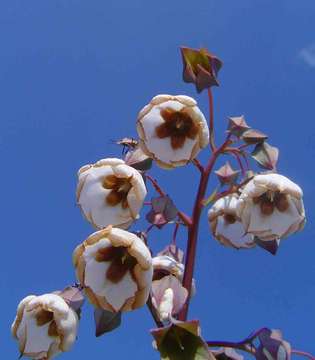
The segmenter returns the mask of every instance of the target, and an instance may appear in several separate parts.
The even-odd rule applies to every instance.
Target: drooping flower
[[[134,234],[121,229],[115,228],[108,226],[108,227],[92,234],[80,245],[75,250],[73,256],[73,260],[77,276],[86,293],[87,297],[94,306],[114,312],[123,311],[129,311],[135,309],[144,305],[147,300],[151,286],[153,269],[151,256],[149,250],[140,238]]]
[[[245,248],[250,248],[255,246],[253,235],[247,233],[240,219],[237,214],[237,208],[239,199],[237,194],[233,194],[221,198],[215,202],[208,212],[208,219],[214,238],[218,240],[222,245],[238,249]]]
[[[56,294],[45,294],[40,296],[30,295],[23,299],[18,306],[17,315],[12,325],[11,330],[13,335],[17,340],[19,344],[19,348],[21,355],[34,359],[51,359],[62,352],[69,351],[76,338],[79,319],[76,313],[65,301],[62,297]]]
[[[156,161],[158,165],[164,168],[173,168],[179,166],[185,165],[191,160],[195,158],[201,149],[205,147],[209,142],[209,131],[205,117],[197,106],[196,101],[192,98],[187,96],[181,95],[174,96],[170,95],[157,95],[140,111],[137,121],[137,129],[140,140],[140,146],[145,153]]]
[[[81,209],[85,217],[95,228],[100,229],[110,225],[122,228],[127,229],[138,216],[140,210],[147,192],[142,176],[137,170],[125,164],[124,160],[113,158],[108,158],[101,160],[94,164],[84,166],[79,170],[78,175],[79,180],[77,188],[77,202]]]
[[[305,221],[305,212],[302,198],[303,194],[300,187],[284,176],[274,173],[256,175],[243,189],[239,199],[237,212],[241,219],[246,232],[254,235],[263,240],[267,241],[285,238],[289,235],[303,228]]]
[[[166,321],[170,319],[171,316],[178,314],[188,298],[188,291],[182,286],[182,282],[184,273],[184,265],[176,260],[172,256],[166,255],[159,255],[153,258],[153,280],[151,292],[152,294],[152,303],[156,310],[158,315],[162,321]],[[195,293],[195,281],[193,280],[191,292],[192,297]]]
[[[255,358],[258,360],[290,360],[291,356],[291,346],[288,342],[283,339],[281,331],[277,330],[272,330],[265,328],[258,334],[258,339],[260,343],[255,353]]]

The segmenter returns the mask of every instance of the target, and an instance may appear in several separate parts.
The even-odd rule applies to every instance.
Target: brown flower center
[[[231,214],[226,213],[225,215],[224,213],[224,219],[226,223],[230,224],[234,224],[236,221],[236,216]]]
[[[198,126],[194,122],[190,115],[186,112],[184,107],[181,111],[176,111],[170,108],[165,108],[160,111],[161,115],[164,120],[164,123],[158,126],[155,130],[156,134],[159,138],[163,138],[170,137],[171,141],[171,145],[174,150],[177,149],[182,148],[185,142],[186,138],[195,139],[198,133]]]
[[[106,279],[107,279],[114,283],[118,283],[125,276],[128,271],[130,271],[132,277],[133,275],[133,270],[138,261],[134,257],[130,255],[125,247],[116,247],[110,246],[110,247],[99,249],[95,256],[95,260],[98,262],[111,262],[111,263],[106,272]]]
[[[153,281],[162,279],[164,277],[170,275],[170,272],[166,270],[162,269],[157,269],[155,270],[154,271],[152,281],[153,279]]]
[[[289,207],[288,195],[278,192],[280,191],[274,192],[267,191],[267,192],[258,197],[253,198],[254,205],[255,204],[259,204],[261,212],[264,215],[269,216],[273,214],[275,208],[280,212],[286,212]]]
[[[114,175],[109,175],[104,178],[102,186],[106,189],[110,189],[111,191],[109,193],[106,198],[106,203],[110,206],[115,206],[121,203],[122,208],[126,209],[128,206],[127,196],[132,186],[130,182],[130,178],[119,178]]]
[[[35,314],[35,317],[37,326],[42,326],[47,324],[50,323],[48,329],[48,335],[52,337],[56,337],[59,336],[59,335],[56,323],[54,319],[54,315],[53,312],[42,309]]]

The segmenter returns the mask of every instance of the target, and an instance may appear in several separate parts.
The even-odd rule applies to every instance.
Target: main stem
[[[212,92],[210,87],[208,90],[209,108],[209,139],[211,150],[214,152],[216,148],[214,140],[214,110],[213,101],[213,97]]]
[[[191,288],[194,270],[195,261],[197,244],[199,229],[200,218],[203,208],[203,204],[202,200],[204,199],[207,188],[209,177],[212,171],[214,165],[218,156],[224,151],[225,147],[229,145],[230,141],[230,135],[228,135],[225,142],[217,149],[213,152],[211,157],[205,169],[201,174],[200,181],[196,198],[194,206],[191,225],[188,230],[188,242],[186,254],[185,271],[183,281],[183,286],[188,290],[188,294],[192,293],[191,292]],[[188,298],[179,315],[179,320],[184,321],[188,318],[187,317],[190,301],[190,295]]]

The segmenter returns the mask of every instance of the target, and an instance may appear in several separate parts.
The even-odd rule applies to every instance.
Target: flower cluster
[[[230,117],[225,141],[217,148],[214,136],[212,86],[218,86],[217,74],[223,64],[217,57],[204,49],[200,50],[181,48],[184,65],[183,79],[196,85],[197,91],[208,90],[210,110],[209,126],[195,99],[185,95],[157,95],[140,111],[135,122],[139,139],[124,138],[116,143],[124,146],[123,158],[106,158],[79,168],[76,195],[77,204],[84,218],[93,226],[94,230],[73,252],[73,263],[78,283],[61,291],[38,296],[32,295],[22,300],[17,309],[17,315],[12,326],[12,333],[19,343],[20,354],[33,359],[48,360],[69,349],[75,342],[84,294],[93,306],[97,337],[120,326],[122,312],[132,311],[147,304],[158,327],[152,331],[155,347],[160,352],[163,359],[213,360],[224,359],[239,360],[243,358],[233,350],[233,342],[222,342],[221,349],[210,351],[209,346],[218,346],[218,342],[205,342],[201,336],[199,321],[187,321],[189,304],[196,291],[194,272],[199,226],[202,210],[207,209],[208,220],[213,237],[226,247],[237,249],[251,249],[257,245],[275,254],[281,240],[302,229],[305,222],[302,188],[276,171],[279,150],[267,143],[268,136],[250,127],[243,116]],[[191,217],[179,210],[170,196],[162,190],[157,181],[148,173],[153,163],[164,169],[174,169],[179,166],[194,165],[200,174],[200,181]],[[289,344],[283,340],[281,334],[264,328],[257,334],[240,343],[235,343],[235,348],[250,352],[258,359],[289,359],[291,349]],[[173,235],[164,251],[155,254],[150,247],[152,229],[161,229],[174,225]],[[145,217],[149,226],[141,231],[135,231],[131,228],[139,218],[144,205],[151,206]],[[229,161],[216,172],[213,167],[221,155],[230,155],[239,168],[235,171]],[[179,229],[187,231],[187,249],[185,253],[178,248],[176,244]],[[209,177],[214,172],[220,183],[208,198],[206,194]],[[210,156],[205,166],[197,158],[199,152],[210,144]],[[149,181],[157,194],[145,203]],[[263,171],[253,171],[249,162],[251,157]],[[260,343],[256,349],[252,340],[257,337]],[[247,152],[250,146],[254,146],[252,153]]]

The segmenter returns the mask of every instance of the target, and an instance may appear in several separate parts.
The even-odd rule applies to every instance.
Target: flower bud
[[[183,62],[183,80],[188,83],[194,83],[196,86],[196,88],[199,93],[203,90],[209,88],[213,86],[219,86],[217,75],[219,71],[222,66],[221,60],[214,55],[210,53],[207,49],[193,49],[186,47],[181,47],[181,51]]]

